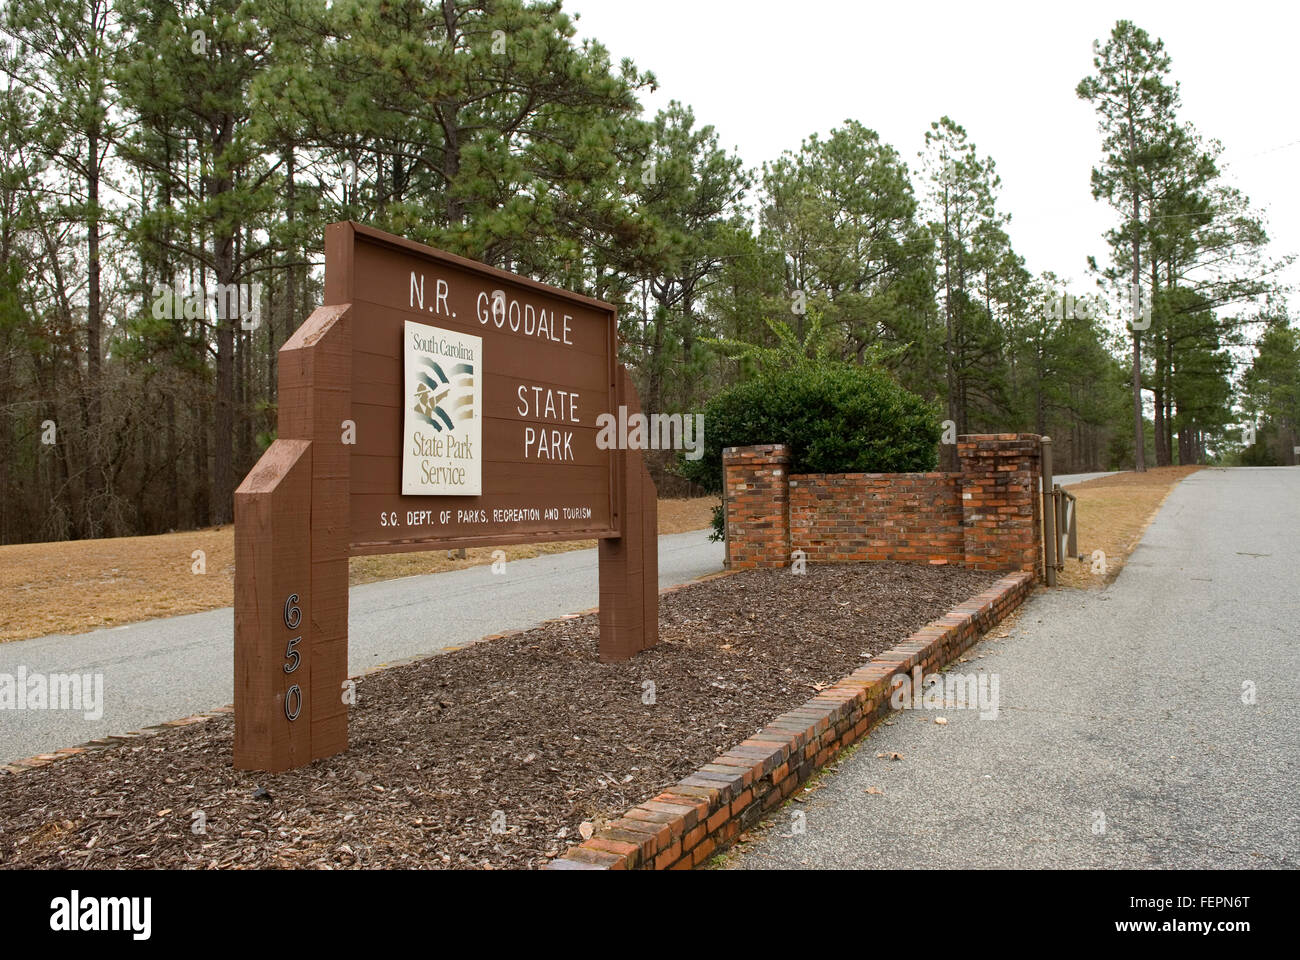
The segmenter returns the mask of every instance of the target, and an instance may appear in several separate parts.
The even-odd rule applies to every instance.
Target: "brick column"
[[[1042,576],[1040,484],[1041,480],[1040,437],[1030,434],[999,434],[995,435],[965,435],[958,438],[965,537],[965,566],[981,570],[1024,570]]]
[[[763,567],[782,567],[788,564],[790,555],[788,470],[790,462],[789,448],[782,443],[726,448],[722,451],[726,511],[726,525],[729,564],[732,569]]]

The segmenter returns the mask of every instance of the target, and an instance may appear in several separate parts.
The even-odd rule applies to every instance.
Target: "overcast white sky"
[[[1300,251],[1300,195],[1294,174],[1300,165],[1300,112],[1296,105],[1300,5],[1288,0],[1273,3],[1097,2],[1082,4],[987,2],[835,2],[831,0],[716,2],[709,0],[566,0],[565,11],[579,14],[578,35],[597,37],[617,60],[625,56],[655,73],[661,89],[643,101],[650,114],[673,98],[693,106],[698,122],[715,126],[725,147],[736,150],[749,167],[771,160],[815,131],[824,133],[847,118],[858,119],[899,150],[915,175],[925,129],[945,113],[964,126],[980,152],[994,157],[1003,182],[1001,208],[1012,215],[1009,235],[1033,274],[1049,269],[1090,288],[1085,257],[1092,253],[1104,264],[1107,252],[1102,233],[1114,223],[1114,213],[1090,196],[1089,174],[1100,153],[1095,112],[1073,92],[1079,80],[1091,71],[1091,41],[1106,36],[1117,19],[1128,18],[1165,42],[1183,96],[1182,117],[1226,146],[1222,160],[1230,178],[1268,218],[1273,254]],[[1300,268],[1292,267],[1287,282],[1300,283]]]

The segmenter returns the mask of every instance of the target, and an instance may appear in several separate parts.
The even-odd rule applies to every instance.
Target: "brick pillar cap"
[[[964,442],[969,443],[999,441],[1003,442],[1010,441],[1038,441],[1042,439],[1048,439],[1032,433],[1006,433],[1002,434],[971,434],[961,435],[957,438],[959,443]]]
[[[759,459],[789,459],[790,450],[787,444],[764,444],[760,445],[739,446],[724,448],[722,452],[724,459],[738,459],[742,458]]]

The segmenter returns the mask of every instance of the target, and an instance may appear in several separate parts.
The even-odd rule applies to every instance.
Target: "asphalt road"
[[[103,674],[103,716],[87,720],[85,711],[0,709],[0,763],[206,711],[230,703],[233,697],[233,609],[224,609],[121,626],[78,635],[55,635],[0,644],[0,674],[37,673]],[[590,549],[509,562],[502,574],[493,574],[489,565],[356,586],[350,591],[349,672],[354,675],[371,666],[429,652],[598,605],[596,552]],[[708,530],[660,537],[658,578],[662,588],[722,569],[723,544],[708,542]],[[433,621],[443,625],[435,636],[428,628]]]
[[[1028,602],[1007,639],[984,639],[954,671],[997,675],[1000,701],[997,719],[983,720],[971,709],[904,710],[876,729],[803,803],[790,803],[726,862],[731,868],[1294,868],[1300,865],[1300,517],[1300,468],[1262,468],[1198,471],[1177,486],[1116,581],[1102,592],[1043,592]],[[878,753],[901,753],[902,761],[876,757]]]
[[[1099,472],[1075,474],[1057,475],[1053,477],[1053,482],[1062,486],[1067,486],[1098,478],[1112,476],[1120,471],[1112,471],[1110,472]]]

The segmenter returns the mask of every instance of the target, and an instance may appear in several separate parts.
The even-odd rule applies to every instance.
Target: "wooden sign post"
[[[279,435],[236,492],[235,675],[235,766],[277,772],[347,749],[348,559],[354,555],[582,539],[599,540],[600,658],[624,660],[657,641],[657,495],[639,450],[599,449],[596,417],[640,410],[635,388],[616,358],[617,322],[614,307],[347,221],[326,228],[325,301],[279,350]]]

